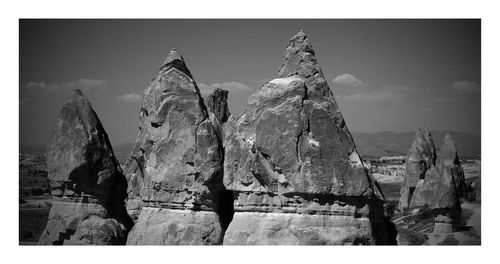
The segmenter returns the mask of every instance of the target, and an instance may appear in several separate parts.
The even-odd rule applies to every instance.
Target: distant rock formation
[[[106,245],[125,244],[128,231],[131,227],[132,223],[125,210],[125,203],[127,183],[125,178],[114,155],[109,139],[98,117],[92,108],[90,103],[80,90],[75,90],[72,99],[65,103],[59,115],[48,146],[46,161],[51,190],[54,201],[50,211],[48,223],[39,240],[39,244],[65,245],[69,244],[88,245]]]
[[[452,175],[455,187],[455,191],[460,198],[465,198],[466,189],[465,176],[457,151],[456,146],[456,142],[454,138],[451,133],[447,133],[444,138],[442,145],[441,145],[437,163],[437,168],[439,172],[443,175],[447,172],[448,167]]]
[[[237,116],[232,116],[226,124],[224,172],[224,186],[234,192],[234,216],[225,234],[224,245],[279,244],[383,244],[394,243],[395,235],[388,231],[382,205],[381,194],[359,156],[341,113],[324,77],[311,45],[305,34],[301,31],[289,41],[279,73],[279,77],[263,85],[249,99],[245,111]]]
[[[409,207],[413,194],[419,180],[424,178],[427,171],[430,167],[435,165],[436,159],[436,151],[432,137],[429,131],[418,129],[415,134],[415,138],[409,151],[406,159],[405,168],[405,176],[402,183],[401,190],[401,194],[399,203],[399,207],[401,210]]]
[[[417,130],[415,141],[408,154],[406,169],[406,175],[401,188],[400,209],[427,208],[434,210],[442,210],[453,219],[456,220],[460,213],[460,190],[465,187],[465,181],[456,150],[456,146],[455,141],[449,133],[446,135],[436,160],[433,148],[432,139],[431,135]],[[424,134],[425,141],[421,141]]]
[[[230,114],[227,101],[228,97],[228,92],[229,91],[218,88],[216,88],[206,99],[208,110],[215,114],[216,117],[221,124],[226,123],[228,119],[231,114]]]
[[[222,181],[222,172],[223,152],[220,128],[215,118],[210,117],[197,85],[187,67],[184,60],[175,49],[172,49],[166,60],[145,90],[140,115],[139,132],[133,152],[126,165],[126,174],[129,184],[129,202],[127,206],[129,213],[137,218],[135,225],[129,234],[127,244],[132,245],[146,244],[173,245],[205,245],[220,244],[231,213],[226,214],[220,200],[226,193]]]

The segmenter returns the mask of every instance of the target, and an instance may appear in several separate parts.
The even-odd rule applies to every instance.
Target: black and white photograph
[[[174,14],[179,4],[152,6],[152,15],[107,13],[107,3],[96,14],[78,13],[22,11],[21,6],[8,20],[14,34],[13,50],[4,48],[15,60],[7,77],[14,81],[5,111],[13,121],[4,121],[8,144],[9,170],[4,176],[10,180],[7,197],[10,234],[5,243],[16,247],[16,255],[42,251],[40,261],[53,263],[64,249],[90,259],[77,263],[93,262],[91,248],[116,248],[120,259],[131,253],[136,263],[142,254],[161,260],[148,252],[173,256],[168,262],[191,262],[189,255],[197,259],[214,254],[210,262],[264,262],[270,252],[277,250],[271,261],[299,254],[301,261],[327,261],[344,254],[337,262],[372,261],[410,258],[409,263],[443,261],[452,253],[459,264],[461,251],[469,262],[495,242],[495,186],[496,140],[495,113],[494,74],[496,57],[490,56],[492,29],[490,15],[463,11],[457,15],[438,15],[437,10],[419,15],[367,16],[365,11],[357,15],[303,15],[260,13],[220,15]],[[367,245],[382,250],[371,258]],[[314,12],[313,2],[299,7]],[[274,13],[285,12],[293,6],[280,10],[273,6]],[[71,261],[66,252],[59,261]]]
[[[479,245],[481,241],[481,67],[481,21],[477,19],[423,20],[27,20],[20,20],[20,187],[20,243],[47,245],[380,245]]]

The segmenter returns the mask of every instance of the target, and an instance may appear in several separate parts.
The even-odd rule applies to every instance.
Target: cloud
[[[131,103],[141,102],[142,98],[142,95],[134,93],[126,93],[128,94],[119,95],[116,97],[120,100],[124,102]]]
[[[232,92],[251,92],[255,89],[251,87],[239,82],[231,81],[232,82],[227,82],[208,84],[201,83],[198,85],[200,89],[200,93],[203,95],[207,95],[211,93],[214,89],[219,88],[226,90],[227,90],[231,93]]]
[[[376,91],[371,91],[364,93],[356,93],[346,96],[342,97],[342,100],[349,102],[355,102],[353,101],[360,102],[395,102],[395,103],[405,99],[405,95],[403,93],[394,91],[382,90],[374,90]]]
[[[352,103],[353,102],[364,102],[362,103],[373,102],[377,103],[384,102],[388,102],[397,104],[406,99],[407,95],[415,91],[412,87],[395,85],[388,85],[376,86],[359,79],[354,74],[344,73],[333,79],[334,84],[334,95],[341,100]]]
[[[452,83],[453,90],[454,88],[457,92],[462,93],[473,92],[480,91],[480,87],[476,82],[472,81],[456,81]]]
[[[101,80],[87,79],[83,78],[75,81],[63,82],[56,82],[47,84],[44,82],[31,82],[27,83],[24,87],[28,89],[45,89],[51,92],[56,92],[74,89],[79,89],[83,91],[88,91],[92,89],[99,89],[103,90],[106,89],[106,81]]]
[[[363,81],[359,79],[355,76],[351,74],[345,73],[338,76],[334,79],[332,81],[337,84],[348,88],[359,88],[366,85]]]
[[[75,81],[46,83],[47,82],[29,82],[20,86],[19,95],[19,102],[21,107],[45,107],[49,104],[54,103],[67,98],[71,95],[73,89],[79,89],[85,92],[92,90],[106,90],[107,81],[99,80],[83,78]]]

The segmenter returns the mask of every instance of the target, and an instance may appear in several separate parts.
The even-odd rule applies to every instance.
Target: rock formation
[[[402,183],[401,190],[401,195],[399,204],[399,208],[402,210],[408,208],[416,186],[419,180],[424,178],[427,171],[430,167],[435,165],[436,159],[436,152],[432,137],[429,131],[418,129],[415,134],[415,138],[409,151],[406,159],[405,168],[405,176]]]
[[[249,99],[245,111],[236,117],[232,116],[226,124],[224,172],[224,186],[234,192],[234,217],[225,234],[224,244],[361,244],[392,243],[394,238],[389,237],[382,207],[381,194],[365,168],[339,109],[320,68],[311,45],[305,34],[301,31],[289,41],[279,73],[279,77],[263,85]]]
[[[460,182],[464,178],[456,150],[455,141],[449,133],[446,135],[437,158],[433,155],[428,155],[435,152],[431,145],[432,139],[430,134],[424,133],[427,142],[422,142],[422,133],[419,129],[416,134],[416,138],[408,154],[406,170],[406,175],[401,188],[400,209],[426,208],[446,214],[454,220],[457,220],[460,214],[460,202],[459,198]],[[421,157],[419,165],[415,165],[417,159],[414,157]],[[431,153],[427,148],[431,146]],[[408,194],[408,196],[402,196]]]
[[[227,194],[222,183],[222,174],[223,152],[220,127],[215,117],[211,118],[200,94],[198,87],[181,56],[174,48],[145,90],[140,114],[139,133],[133,152],[126,165],[126,174],[129,184],[129,202],[127,206],[129,212],[137,217],[135,225],[129,234],[127,244],[133,245],[146,244],[178,245],[183,244],[211,245],[221,243],[224,230],[231,215],[226,213],[220,201]]]
[[[79,90],[75,90],[74,94],[71,100],[65,103],[59,115],[48,146],[46,161],[51,190],[54,201],[50,211],[47,226],[40,237],[39,244],[68,245],[66,244],[101,245],[125,244],[128,231],[131,227],[132,223],[125,210],[126,180],[113,153],[110,141],[99,119],[87,98]]]
[[[227,102],[228,95],[228,91],[218,88],[216,88],[206,99],[208,110],[215,114],[216,117],[221,124],[222,124],[226,123],[230,115],[230,114]]]
[[[460,198],[464,198],[466,190],[465,177],[464,171],[461,164],[456,148],[456,142],[453,136],[448,132],[445,137],[441,146],[438,158],[437,167],[438,171],[443,175],[444,175],[449,167],[452,176],[455,187],[455,191]]]

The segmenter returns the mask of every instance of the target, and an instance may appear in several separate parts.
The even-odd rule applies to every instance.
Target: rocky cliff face
[[[231,114],[230,114],[227,102],[228,96],[228,92],[229,91],[218,88],[216,88],[206,99],[208,110],[212,112],[221,124],[226,123],[228,119]]]
[[[465,187],[465,180],[462,168],[457,154],[455,141],[449,132],[445,137],[438,156],[435,159],[435,152],[430,135],[426,136],[426,141],[422,141],[422,133],[419,129],[417,132],[415,141],[408,155],[406,170],[406,176],[402,184],[401,190],[400,209],[415,208],[421,208],[426,207],[433,210],[442,211],[448,214],[455,220],[460,214],[460,192],[464,193]],[[419,161],[419,166],[411,163]],[[414,157],[421,158],[419,160]]]
[[[289,41],[279,73],[279,77],[263,85],[249,98],[246,110],[236,117],[232,116],[226,124],[224,172],[224,186],[234,192],[234,217],[225,234],[224,244],[363,244],[390,243],[383,212],[380,192],[365,168],[356,150],[354,142],[320,68],[311,45],[305,34],[301,31]]]
[[[201,97],[198,87],[181,56],[173,49],[148,86],[145,90],[140,114],[139,133],[133,152],[125,167],[129,185],[129,212],[137,217],[136,224],[129,234],[127,244],[217,244],[221,243],[226,221],[219,205],[220,197],[224,196],[225,189],[222,183],[222,170],[223,154],[221,130],[215,118],[211,118]]]
[[[48,146],[46,162],[47,162],[48,177],[54,202],[50,211],[48,223],[39,240],[39,244],[95,244],[100,245],[125,244],[127,233],[132,224],[125,210],[125,203],[127,183],[125,178],[114,155],[109,139],[100,121],[87,98],[77,89],[71,100],[65,103],[59,115]]]

